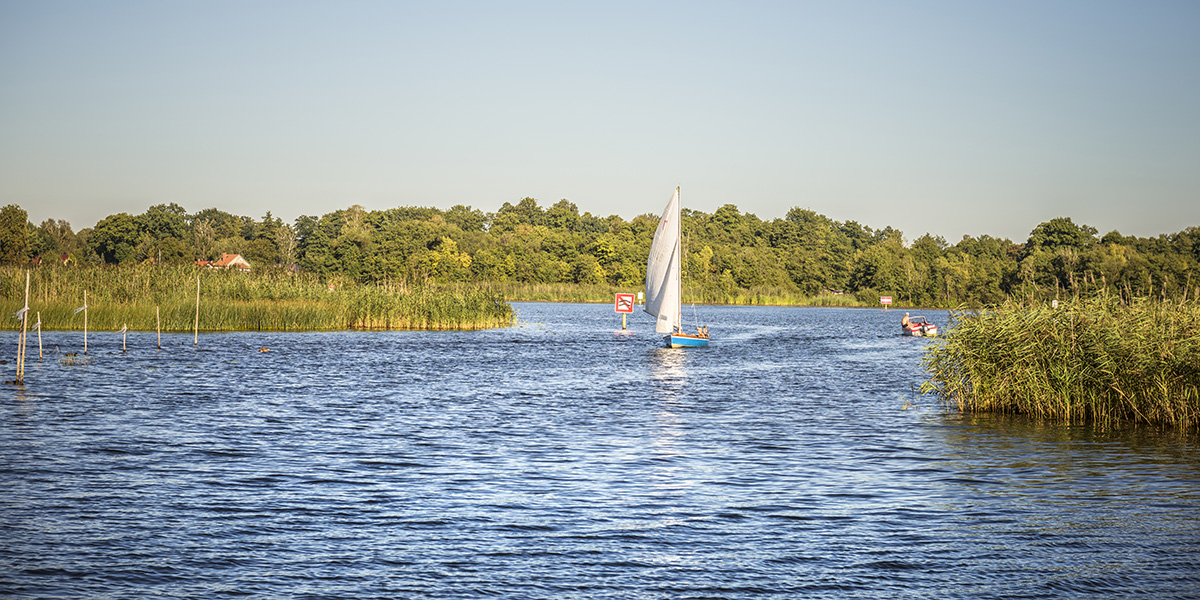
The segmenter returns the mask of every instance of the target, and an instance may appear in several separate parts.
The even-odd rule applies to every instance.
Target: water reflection
[[[648,362],[650,369],[650,378],[657,383],[656,387],[667,393],[669,398],[678,395],[687,381],[687,363],[688,353],[696,350],[664,348],[655,348],[648,352]]]
[[[943,424],[934,428],[959,481],[978,485],[981,493],[1040,504],[1051,503],[1094,502],[1118,498],[1130,492],[1143,493],[1160,498],[1181,494],[1195,500],[1200,494],[1192,485],[1180,485],[1179,474],[1189,472],[1191,480],[1200,475],[1200,457],[1187,449],[1196,447],[1193,440],[1181,433],[1173,443],[1171,434],[1158,434],[1151,440],[1144,429],[1107,430],[1092,426],[1068,426],[1042,423],[1024,418],[950,414],[943,417]]]
[[[1097,425],[1064,425],[1013,415],[962,414],[952,412],[938,417],[944,426],[940,431],[949,446],[964,452],[980,448],[980,440],[986,440],[991,452],[1000,451],[999,456],[1029,456],[1030,448],[1042,448],[1047,452],[1037,454],[1043,461],[1048,457],[1057,458],[1054,463],[1071,463],[1082,456],[1097,460],[1116,455],[1135,456],[1157,462],[1154,456],[1159,455],[1161,459],[1200,468],[1200,457],[1195,452],[1200,446],[1200,439],[1192,432],[1137,426],[1106,427]]]
[[[945,459],[934,473],[922,477],[931,497],[945,499],[957,516],[957,535],[983,541],[998,552],[1020,551],[1040,572],[1045,585],[1101,593],[1122,587],[1112,582],[1136,581],[1158,567],[1140,557],[1145,542],[1191,548],[1200,537],[1200,525],[1192,513],[1200,500],[1200,457],[1196,457],[1194,436],[1159,432],[1148,436],[1146,428],[1116,429],[1048,424],[1021,417],[946,414],[929,422],[935,437],[930,443]]]

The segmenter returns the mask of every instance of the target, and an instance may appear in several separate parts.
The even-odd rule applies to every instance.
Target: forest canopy
[[[406,284],[468,282],[586,284],[635,289],[643,284],[646,256],[659,217],[646,213],[627,221],[618,216],[596,217],[564,199],[544,208],[531,197],[489,213],[460,204],[449,209],[406,207],[369,211],[357,205],[318,216],[302,216],[288,224],[268,213],[257,219],[208,208],[191,214],[175,203],[151,206],[142,214],[117,213],[76,232],[66,220],[48,219],[35,226],[17,204],[0,208],[0,262],[11,264],[90,264],[187,263],[237,253],[257,268],[303,270],[326,278],[339,277],[365,284],[390,282]],[[723,302],[760,289],[802,299],[832,294],[849,295],[864,303],[876,303],[880,295],[891,295],[901,304],[931,306],[985,305],[1013,297],[1046,297],[1102,289],[1129,296],[1181,297],[1197,295],[1192,276],[1200,262],[1200,227],[1146,239],[1098,230],[1063,217],[1035,225],[1023,243],[984,235],[951,242],[927,233],[910,241],[890,225],[877,229],[851,221],[838,222],[808,209],[792,208],[784,217],[766,221],[727,203],[712,213],[684,210],[686,286],[700,302]]]

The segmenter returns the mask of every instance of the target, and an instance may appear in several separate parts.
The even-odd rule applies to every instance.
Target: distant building
[[[214,268],[235,268],[241,271],[248,272],[252,269],[250,263],[239,254],[230,254],[222,253],[221,258],[213,263]]]
[[[196,261],[197,266],[206,266],[210,268],[225,268],[223,269],[235,268],[243,272],[248,272],[252,269],[250,263],[239,254],[232,254],[222,253],[221,258],[215,261]]]

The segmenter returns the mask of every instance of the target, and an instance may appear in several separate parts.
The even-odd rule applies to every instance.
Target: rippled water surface
[[[518,304],[520,324],[510,329],[464,333],[389,332],[385,333],[224,334],[164,336],[164,350],[154,349],[154,334],[131,334],[124,354],[119,333],[92,333],[90,365],[62,366],[57,353],[81,350],[81,333],[47,333],[43,361],[33,346],[24,389],[0,388],[0,596],[20,598],[416,598],[1050,598],[1200,598],[1200,465],[1195,436],[1136,430],[1105,432],[1011,419],[961,417],[917,395],[925,340],[899,337],[896,311],[787,308],[699,307],[715,338],[708,350],[662,350],[645,314],[631,317],[632,335],[614,335],[621,321],[609,305]],[[12,379],[15,333],[4,336],[5,379]],[[945,313],[925,314],[944,325]]]

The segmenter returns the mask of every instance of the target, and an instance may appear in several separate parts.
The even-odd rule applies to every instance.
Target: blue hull
[[[708,347],[709,340],[698,336],[671,334],[664,337],[664,341],[668,347],[674,348],[695,347]]]

